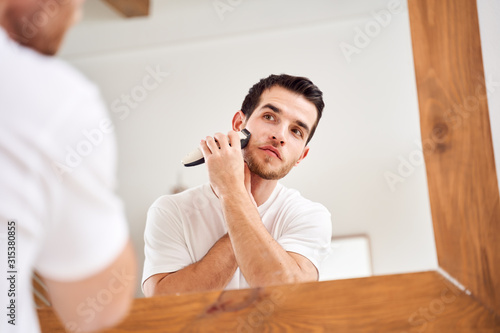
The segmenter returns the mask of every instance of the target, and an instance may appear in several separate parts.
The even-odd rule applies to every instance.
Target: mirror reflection
[[[192,168],[184,168],[180,160],[210,136],[247,127],[254,135],[246,149],[276,170],[287,161],[301,162],[282,179],[267,181],[266,195],[253,197],[259,209],[240,202],[235,225],[243,218],[256,217],[273,194],[283,200],[281,207],[292,202],[278,195],[277,189],[296,189],[302,197],[319,204],[331,213],[330,224],[333,242],[312,249],[313,255],[299,251],[304,239],[295,235],[289,249],[270,231],[260,234],[235,227],[235,238],[240,231],[240,249],[231,240],[231,228],[223,223],[209,230],[171,220],[173,229],[155,229],[150,232],[157,242],[169,244],[185,242],[181,247],[169,250],[169,258],[181,260],[174,264],[165,262],[160,250],[149,274],[169,273],[194,263],[217,244],[223,244],[219,250],[239,256],[251,255],[245,269],[230,262],[227,267],[238,273],[216,287],[227,286],[233,279],[248,280],[256,266],[274,278],[286,276],[282,270],[265,270],[266,260],[275,260],[281,254],[289,254],[283,260],[303,269],[291,275],[310,281],[430,270],[437,266],[420,135],[418,111],[407,7],[405,1],[317,1],[214,1],[196,2],[184,1],[152,2],[149,17],[125,19],[101,1],[87,1],[84,19],[67,36],[61,55],[98,84],[113,120],[118,146],[118,194],[122,197],[138,258],[144,258],[144,236],[149,208],[167,195],[187,189],[200,188],[211,200],[192,199],[193,204],[217,205],[217,195],[227,190],[219,186],[234,183],[218,180],[215,188],[207,185],[221,168],[214,162],[212,170],[206,163]],[[285,89],[266,89],[250,118],[240,110],[250,87],[269,75],[282,73],[309,78],[322,92],[325,107],[313,139],[307,144],[291,135],[307,137],[315,122],[317,110],[311,102]],[[320,264],[313,257],[331,247],[331,254]],[[161,225],[172,216],[160,207],[154,218],[162,217]],[[216,207],[219,221],[234,210]],[[237,191],[249,188],[243,185],[231,191],[231,203],[236,205]],[[220,273],[221,260],[216,259],[210,268]],[[292,150],[279,150],[281,145],[291,146],[289,140],[297,140]],[[304,203],[294,203],[290,210],[307,209]],[[324,218],[312,215],[309,228]],[[187,245],[186,232],[198,233]],[[178,204],[169,201],[169,211],[177,210]],[[138,282],[136,297],[145,296]],[[227,143],[226,136],[216,136],[219,143]],[[269,243],[280,248],[262,250]],[[205,147],[215,151],[214,141]],[[263,146],[273,147],[263,151],[256,150]],[[290,137],[285,140],[278,137],[284,133]],[[197,223],[207,222],[201,215]],[[290,218],[280,223],[291,224]],[[144,273],[141,262],[139,276]],[[279,131],[269,130],[274,125]],[[185,209],[190,214],[196,210]]]

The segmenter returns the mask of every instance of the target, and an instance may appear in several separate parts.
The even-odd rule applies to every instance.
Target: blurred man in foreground
[[[53,308],[68,331],[93,331],[114,325],[126,315],[134,293],[136,273],[135,259],[121,202],[114,194],[115,178],[115,144],[112,125],[96,87],[67,64],[51,56],[56,53],[66,32],[81,16],[82,0],[0,0],[0,166],[0,202],[1,279],[0,301],[4,310],[0,324],[2,332],[39,332],[39,327],[31,290],[32,273],[35,269],[44,279]]]

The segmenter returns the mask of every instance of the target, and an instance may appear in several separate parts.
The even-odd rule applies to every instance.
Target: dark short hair
[[[315,105],[317,112],[317,118],[311,130],[308,138],[306,144],[311,140],[321,117],[324,106],[322,95],[323,95],[322,91],[307,78],[305,77],[298,77],[285,74],[277,75],[273,74],[265,78],[261,79],[258,83],[251,87],[242,104],[241,110],[245,115],[247,119],[249,118],[259,104],[262,93],[266,90],[274,86],[279,86],[302,96]]]

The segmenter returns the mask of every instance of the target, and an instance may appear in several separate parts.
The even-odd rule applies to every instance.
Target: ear
[[[306,146],[303,151],[301,155],[297,161],[296,162],[294,166],[297,166],[308,154],[309,150],[309,146]]]
[[[246,117],[242,111],[240,110],[233,116],[232,125],[232,129],[235,131],[240,131],[243,129],[246,122]]]

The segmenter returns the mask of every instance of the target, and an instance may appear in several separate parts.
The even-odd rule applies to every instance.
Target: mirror
[[[72,29],[67,37],[60,56],[78,68],[99,86],[114,121],[119,153],[118,168],[119,194],[124,202],[139,261],[143,258],[143,235],[147,210],[154,200],[180,186],[191,187],[208,181],[204,166],[188,169],[181,166],[180,159],[198,145],[199,139],[219,131],[226,132],[230,129],[232,116],[238,110],[249,88],[260,79],[272,73],[285,73],[307,76],[323,91],[326,107],[317,131],[311,142],[309,156],[282,181],[285,186],[299,190],[305,197],[324,204],[332,214],[333,236],[365,235],[369,239],[373,274],[378,275],[429,270],[438,268],[420,137],[419,119],[408,14],[406,1],[389,0],[291,1],[280,0],[270,1],[217,0],[203,1],[152,1],[149,17],[125,19],[102,2],[95,0],[86,2],[84,20]],[[137,297],[144,297],[138,285]]]

